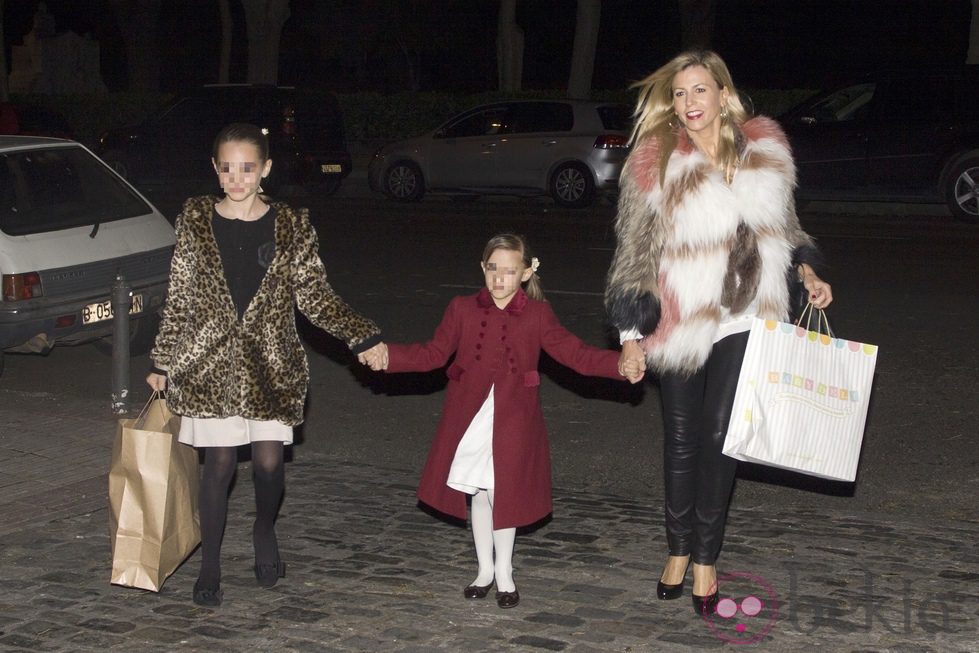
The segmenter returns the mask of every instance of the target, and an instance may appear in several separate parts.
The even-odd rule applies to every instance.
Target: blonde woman
[[[721,453],[752,316],[784,320],[790,315],[790,284],[799,284],[816,308],[825,308],[832,300],[831,287],[817,276],[820,258],[812,240],[800,227],[794,206],[795,168],[787,138],[773,119],[747,116],[724,61],[713,51],[684,52],[640,82],[632,151],[623,169],[616,227],[617,247],[608,277],[606,307],[623,343],[622,360],[643,361],[659,380],[664,418],[665,519],[669,554],[656,590],[660,600],[680,598],[688,564],[693,562],[693,604],[697,613],[712,612],[719,598],[715,562],[720,551],[737,462]]]

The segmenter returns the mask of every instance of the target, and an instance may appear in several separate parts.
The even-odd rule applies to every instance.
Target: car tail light
[[[43,295],[40,277],[37,272],[28,272],[30,273],[10,274],[4,274],[2,278],[3,298],[4,301],[15,301],[39,297]]]
[[[283,109],[283,122],[281,128],[282,134],[292,135],[296,135],[296,128],[295,111],[293,107],[289,106],[285,106]]]
[[[598,137],[594,144],[594,148],[601,149],[611,149],[628,148],[628,137],[620,135],[606,134]]]

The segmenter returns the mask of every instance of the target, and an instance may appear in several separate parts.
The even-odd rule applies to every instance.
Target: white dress
[[[479,490],[491,490],[495,488],[494,480],[493,447],[494,393],[492,385],[487,397],[468,427],[457,448],[448,476],[447,485],[456,490],[469,494],[474,494]]]
[[[291,445],[293,441],[293,428],[274,420],[265,421],[248,419],[238,416],[223,418],[199,418],[182,416],[178,441],[196,447],[229,447],[245,445],[257,441],[279,441]]]

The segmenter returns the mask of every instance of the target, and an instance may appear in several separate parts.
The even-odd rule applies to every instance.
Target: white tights
[[[482,586],[491,584],[495,580],[498,591],[511,592],[516,590],[512,575],[512,557],[516,528],[493,530],[493,510],[494,494],[492,490],[480,490],[472,497],[471,512],[471,523],[478,564],[478,575],[472,584]]]

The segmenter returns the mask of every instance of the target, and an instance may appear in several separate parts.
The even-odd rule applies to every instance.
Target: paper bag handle
[[[815,326],[817,332],[824,333],[835,339],[835,335],[830,327],[828,319],[823,309],[815,309],[811,301],[809,302],[800,315],[794,325],[801,326],[802,320],[805,319],[805,327],[807,331],[811,331],[813,314],[818,313]]]
[[[137,429],[142,429],[146,419],[148,410],[150,406],[154,401],[154,400],[161,399],[165,401],[165,394],[160,391],[154,391],[149,398],[141,410],[136,419],[134,426]],[[162,414],[162,407],[161,410],[161,416]]]

